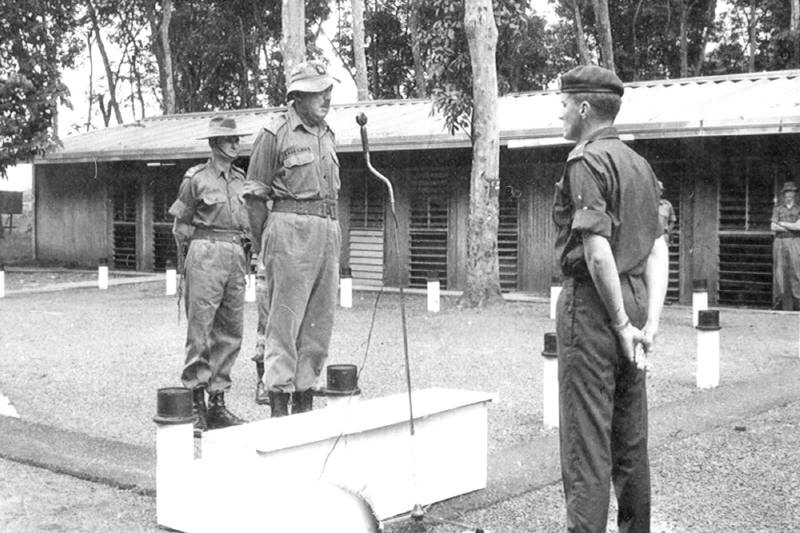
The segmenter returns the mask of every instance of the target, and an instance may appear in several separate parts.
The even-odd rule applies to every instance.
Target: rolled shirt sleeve
[[[262,130],[254,142],[247,173],[247,177],[243,191],[244,198],[257,197],[265,200],[269,198],[271,191],[271,187],[277,168],[276,136],[267,130]]]
[[[191,224],[193,219],[195,201],[190,178],[185,176],[179,188],[178,196],[174,203],[171,205],[168,211],[177,221],[186,224]]]
[[[571,199],[574,209],[574,215],[571,228],[574,232],[596,234],[611,240],[613,222],[607,210],[607,205],[602,193],[601,185],[598,178],[591,170],[584,160],[574,162],[569,172]]]

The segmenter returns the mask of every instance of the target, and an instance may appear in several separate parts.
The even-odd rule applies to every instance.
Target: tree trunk
[[[353,41],[353,50],[355,62],[355,81],[358,101],[365,101],[369,99],[369,95],[366,58],[365,51],[364,7],[363,0],[351,0]]]
[[[702,38],[698,52],[698,56],[694,66],[694,76],[701,76],[705,59],[707,43],[716,18],[716,10],[717,0],[708,0],[704,20],[704,26],[702,34]]]
[[[572,8],[575,25],[576,39],[576,43],[578,50],[581,63],[586,65],[591,63],[591,57],[586,42],[585,34],[582,22],[580,0],[570,0]]]
[[[282,52],[284,73],[287,86],[289,82],[291,73],[295,66],[301,63],[305,60],[306,53],[305,38],[305,2],[294,0],[282,0],[282,27],[281,48]]]
[[[92,33],[90,30],[87,34],[87,47],[89,67],[88,84],[88,95],[87,118],[85,126],[85,131],[89,132],[92,124],[92,111],[94,96],[94,88],[93,84],[94,66],[92,48]]]
[[[679,45],[680,67],[680,77],[683,78],[688,77],[688,49],[687,26],[687,21],[689,8],[686,4],[686,0],[679,0]]]
[[[117,124],[123,124],[123,120],[119,106],[116,99],[116,79],[112,72],[110,63],[105,48],[103,41],[100,34],[99,24],[94,6],[93,0],[88,0],[87,5],[98,48],[100,52],[106,74],[108,87],[109,99],[109,107],[114,113]],[[108,126],[108,121],[106,121],[106,126]]]
[[[415,93],[418,99],[427,97],[427,90],[425,78],[425,70],[422,58],[420,38],[420,4],[419,0],[414,0],[410,3],[409,24],[409,30],[412,47],[412,54],[414,66],[415,88]]]
[[[748,33],[749,45],[748,72],[755,72],[755,63],[757,47],[756,36],[757,15],[756,14],[756,0],[751,0],[750,5],[750,14],[748,18]]]
[[[613,44],[608,6],[608,0],[593,0],[593,5],[595,16],[598,40],[601,52],[601,65],[612,71],[615,71]]]
[[[499,265],[497,244],[499,209],[499,140],[496,53],[498,33],[493,13],[492,0],[465,0],[464,24],[469,47],[473,79],[473,97],[472,130],[473,153],[470,184],[470,208],[467,233],[466,284],[459,304],[474,307],[502,300],[499,278]]]
[[[251,100],[248,57],[247,38],[242,18],[238,17],[239,33],[239,46],[240,78],[240,105],[244,108],[249,108],[254,104]]]
[[[642,5],[643,0],[639,0],[636,7],[632,20],[631,26],[632,44],[631,48],[633,60],[633,81],[637,81],[639,78],[639,56],[637,38],[637,28],[638,20]]]
[[[794,68],[800,68],[800,0],[791,0],[790,23],[790,35],[792,42],[792,58],[791,63]]]
[[[161,48],[163,53],[164,77],[164,83],[162,87],[162,91],[163,105],[165,114],[174,114],[176,111],[176,97],[174,87],[174,77],[171,54],[171,48],[169,40],[169,28],[171,20],[172,8],[172,0],[162,0],[162,17],[160,27]]]

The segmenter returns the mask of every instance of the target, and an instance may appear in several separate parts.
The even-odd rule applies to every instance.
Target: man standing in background
[[[782,187],[783,202],[775,206],[771,221],[771,229],[775,234],[773,246],[773,263],[774,267],[773,290],[773,309],[800,310],[800,208],[795,201],[797,190],[795,183],[787,180]]]

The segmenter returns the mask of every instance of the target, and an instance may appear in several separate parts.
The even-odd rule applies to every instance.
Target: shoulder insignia
[[[568,153],[567,162],[583,158],[585,149],[587,143],[586,141],[579,143]]]
[[[287,119],[285,111],[278,113],[273,113],[269,118],[263,129],[275,135],[276,135],[280,128],[285,124]]]
[[[189,168],[185,173],[184,176],[185,177],[189,178],[195,175],[202,170],[207,167],[207,163],[202,163]]]

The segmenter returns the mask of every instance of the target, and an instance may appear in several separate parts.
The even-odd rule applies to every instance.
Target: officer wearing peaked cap
[[[249,166],[245,194],[255,241],[260,249],[266,284],[265,295],[269,298],[268,313],[264,335],[263,363],[256,362],[259,377],[267,391],[273,417],[289,415],[289,401],[292,414],[312,410],[314,387],[327,358],[337,295],[341,234],[337,216],[337,204],[340,181],[334,134],[325,121],[330,106],[332,87],[338,80],[329,74],[324,62],[308,61],[295,66],[289,78],[287,89],[288,110],[267,124],[255,140]]]
[[[650,484],[647,448],[647,411],[644,364],[651,353],[667,286],[668,258],[667,247],[658,213],[659,192],[656,178],[648,162],[620,141],[613,123],[620,108],[624,87],[614,72],[595,66],[580,66],[561,76],[561,115],[565,137],[578,143],[569,155],[560,181],[556,185],[553,217],[557,230],[556,249],[565,284],[557,303],[556,324],[559,358],[560,440],[562,474],[567,510],[567,529],[571,532],[605,532],[611,480],[618,498],[618,523],[620,532],[650,532]]]
[[[194,426],[196,437],[206,430],[241,424],[245,421],[229,411],[225,404],[225,394],[231,387],[231,369],[240,351],[242,339],[246,264],[245,244],[249,236],[249,223],[243,199],[244,172],[232,164],[238,155],[240,138],[250,134],[239,129],[233,117],[215,116],[209,122],[206,130],[198,139],[207,140],[212,154],[206,163],[190,168],[185,174],[176,199],[168,211],[174,216],[173,231],[180,253],[187,248],[184,268],[187,333],[185,348],[185,361],[181,377],[184,386],[193,390],[193,411],[196,417]]]

